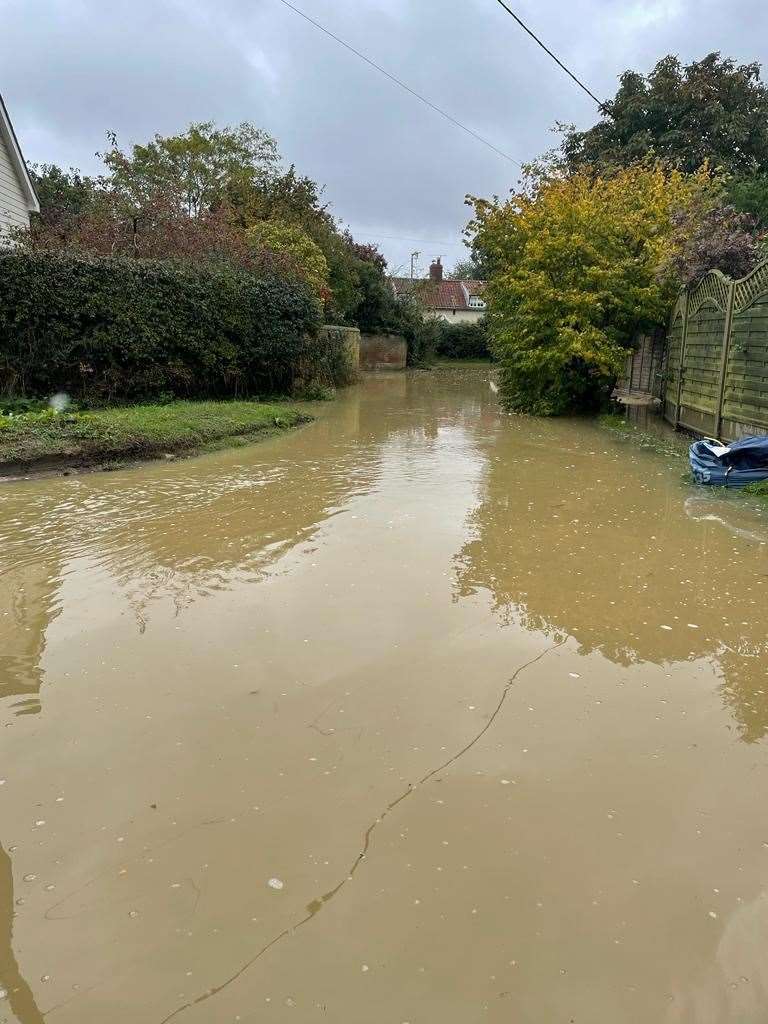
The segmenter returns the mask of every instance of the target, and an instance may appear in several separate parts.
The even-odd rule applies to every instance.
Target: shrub
[[[454,359],[487,359],[490,355],[488,334],[484,319],[476,323],[460,324],[453,324],[446,322],[441,323],[437,349],[437,354],[445,358]]]
[[[320,247],[304,230],[297,225],[278,221],[263,221],[255,224],[246,230],[245,237],[249,245],[255,250],[263,249],[285,259],[296,275],[307,283],[318,297],[324,296],[328,291],[328,280],[329,270],[327,261]]]
[[[332,396],[335,388],[351,384],[356,376],[356,366],[352,355],[350,333],[357,337],[357,332],[348,328],[325,325],[314,337],[307,339],[304,351],[298,363],[293,386],[294,397],[310,400],[324,400]]]
[[[270,271],[256,272],[226,264],[192,264],[16,251],[0,254],[0,393],[23,395],[48,395],[59,390],[88,401],[133,400],[159,396],[218,397],[289,391],[301,367],[302,373],[329,356],[316,340],[321,318],[320,305],[306,284]]]
[[[404,296],[393,300],[387,313],[378,326],[379,330],[400,335],[405,338],[407,346],[407,365],[421,367],[430,365],[434,360],[439,338],[439,321],[432,318],[424,319],[423,308],[413,296]]]

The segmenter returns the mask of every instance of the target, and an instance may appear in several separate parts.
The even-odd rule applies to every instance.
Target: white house
[[[39,212],[39,204],[34,185],[27,168],[5,105],[0,94],[0,244],[8,238],[9,231],[15,228],[29,228],[31,212]]]
[[[439,319],[455,324],[477,323],[486,313],[486,304],[483,297],[485,286],[485,282],[474,280],[448,280],[443,278],[443,267],[439,257],[430,264],[429,279],[391,278],[391,284],[397,296],[411,295],[424,306],[424,316]]]

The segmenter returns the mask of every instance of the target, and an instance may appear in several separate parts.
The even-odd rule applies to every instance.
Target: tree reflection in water
[[[585,655],[596,651],[622,667],[647,662],[663,666],[709,658],[722,674],[722,693],[746,742],[760,740],[768,731],[768,678],[765,659],[768,647],[768,531],[744,501],[719,499],[719,516],[691,516],[691,487],[679,479],[683,463],[662,464],[657,457],[606,441],[595,427],[585,436],[592,449],[582,446],[579,425],[567,422],[531,423],[531,433],[521,445],[520,434],[502,430],[489,454],[489,467],[481,500],[471,520],[473,536],[456,558],[457,595],[462,598],[481,591],[489,594],[499,618],[549,635],[566,630]]]
[[[4,1006],[9,1006],[19,1024],[43,1024],[43,1015],[39,1009],[32,991],[22,975],[12,946],[14,911],[14,891],[11,859],[6,851],[0,845],[0,988],[5,994],[0,1001],[0,1015]]]

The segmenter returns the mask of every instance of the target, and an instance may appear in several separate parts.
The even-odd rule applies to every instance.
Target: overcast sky
[[[323,184],[334,210],[361,240],[379,241],[394,271],[406,265],[412,249],[421,250],[421,270],[439,253],[449,265],[464,253],[460,233],[467,216],[464,195],[503,193],[517,181],[516,168],[418,102],[275,0],[0,0],[0,85],[27,159],[97,170],[96,151],[104,146],[106,129],[115,131],[122,145],[182,131],[190,121],[212,119],[224,125],[249,120],[275,135],[284,159]],[[595,121],[595,107],[493,0],[295,0],[295,5],[513,157],[526,161],[552,145],[551,127],[558,120],[587,127]],[[507,0],[600,97],[614,94],[617,76],[627,67],[646,70],[661,56],[672,51],[688,61],[716,48],[741,60],[768,60],[768,3],[757,0]]]

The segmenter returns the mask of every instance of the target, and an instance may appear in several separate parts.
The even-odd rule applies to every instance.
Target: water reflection
[[[43,679],[41,661],[45,646],[45,636],[47,627],[59,613],[58,595],[61,583],[58,565],[52,558],[12,565],[6,565],[0,575],[0,698],[19,697],[12,705],[17,715],[38,713],[40,709],[39,695]]]
[[[564,630],[577,640],[583,654],[597,651],[623,667],[646,661],[661,665],[707,658],[715,662],[722,676],[722,692],[737,721],[740,736],[749,742],[762,738],[768,730],[768,629],[768,530],[758,514],[743,504],[710,498],[706,514],[692,515],[692,488],[682,482],[682,466],[607,440],[597,429],[570,423],[532,424],[528,436],[501,430],[492,447],[482,501],[472,517],[473,536],[457,558],[457,593],[462,598],[481,591],[490,593],[498,617],[549,634]]]
[[[14,892],[11,859],[5,850],[0,845],[0,988],[4,994],[0,999],[0,1020],[4,1020],[3,1009],[9,1006],[19,1024],[43,1024],[43,1016],[38,1007],[32,991],[22,975],[12,945],[14,910]]]
[[[81,588],[101,585],[118,590],[141,632],[147,628],[154,607],[169,603],[179,615],[194,602],[216,593],[260,581],[268,573],[285,570],[284,556],[296,547],[310,552],[324,523],[346,512],[351,500],[378,487],[387,446],[396,439],[399,471],[417,473],[418,439],[435,439],[441,428],[466,426],[474,431],[494,420],[492,395],[484,388],[467,389],[465,380],[429,374],[384,374],[367,376],[363,388],[350,390],[331,406],[318,407],[319,422],[299,432],[266,443],[197,460],[140,468],[123,472],[5,485],[0,493],[0,697],[22,697],[13,705],[18,715],[39,711],[46,632],[60,611],[62,588],[75,587],[75,602],[88,600]],[[72,591],[67,591],[68,608],[73,604]]]

